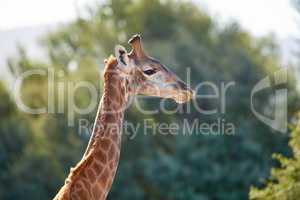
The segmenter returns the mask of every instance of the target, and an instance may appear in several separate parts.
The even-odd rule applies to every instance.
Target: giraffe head
[[[132,48],[131,52],[127,53],[126,49],[123,46],[117,45],[115,49],[115,55],[117,59],[118,63],[118,68],[122,74],[126,76],[133,89],[131,91],[135,94],[139,94],[149,96],[154,96],[164,98],[169,98],[173,99],[178,103],[183,103],[188,101],[194,96],[194,92],[188,86],[166,67],[161,63],[157,60],[151,57],[146,54],[142,47],[140,35],[134,35],[128,42]]]

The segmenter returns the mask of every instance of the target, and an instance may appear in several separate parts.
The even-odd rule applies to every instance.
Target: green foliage
[[[271,173],[271,177],[263,188],[258,188],[252,187],[250,194],[250,199],[257,200],[261,199],[266,200],[298,200],[300,197],[300,122],[299,120],[295,127],[292,128],[291,138],[289,144],[293,152],[293,157],[287,157],[283,155],[279,154],[274,154],[274,158],[280,163],[280,167],[273,168]]]
[[[88,17],[81,18],[50,33],[43,38],[43,44],[48,53],[49,64],[27,58],[25,50],[20,49],[20,59],[10,60],[10,69],[16,77],[22,72],[33,68],[43,69],[50,68],[55,70],[55,88],[60,81],[88,81],[93,84],[101,91],[100,85],[99,65],[103,66],[102,59],[112,53],[115,45],[119,43],[125,45],[128,38],[135,33],[141,33],[148,53],[159,59],[184,79],[187,66],[191,69],[191,81],[193,86],[204,81],[210,81],[219,86],[223,82],[235,81],[235,85],[226,96],[226,114],[206,115],[199,113],[193,105],[189,114],[177,113],[170,115],[161,112],[148,116],[139,112],[133,105],[126,114],[126,120],[138,124],[149,118],[156,122],[177,122],[181,125],[179,134],[175,136],[145,134],[141,128],[136,137],[131,140],[128,134],[124,134],[120,166],[109,199],[167,199],[171,200],[194,199],[200,200],[213,199],[224,199],[238,200],[247,198],[250,185],[260,186],[262,180],[268,176],[272,163],[271,154],[277,152],[288,155],[287,135],[276,134],[255,118],[250,109],[250,98],[251,90],[258,81],[267,76],[272,77],[274,72],[279,69],[278,52],[273,38],[253,38],[236,23],[232,23],[219,27],[216,21],[191,2],[170,0],[163,1],[121,0],[109,0],[89,8]],[[65,177],[69,170],[81,157],[88,140],[88,136],[78,135],[78,120],[83,117],[93,123],[96,111],[87,115],[75,114],[75,127],[68,127],[68,103],[67,99],[68,88],[64,88],[65,99],[57,98],[58,93],[55,89],[55,110],[59,104],[65,105],[63,114],[47,114],[31,115],[18,112],[11,101],[0,102],[0,111],[15,113],[9,127],[1,120],[0,133],[1,137],[13,132],[13,137],[20,145],[11,140],[0,144],[0,160],[4,151],[4,161],[0,164],[0,199],[20,199],[25,195],[30,199],[51,199],[62,184]],[[201,134],[183,135],[183,120],[192,121],[198,119],[203,123],[212,123],[221,117],[236,125],[235,135],[231,136],[210,134],[206,135]],[[47,92],[48,84],[46,77],[41,76],[28,78],[22,86],[22,97],[28,106],[39,107],[46,105],[49,97]],[[255,103],[256,108],[262,112],[269,113],[272,107],[272,92],[263,91]],[[289,90],[289,117],[298,107],[294,79],[290,79],[286,86]],[[197,102],[202,109],[217,108],[220,112],[220,99],[202,99]],[[76,92],[76,105],[84,107],[90,99],[84,91]],[[160,102],[152,100],[143,100],[142,104],[145,108],[158,107]],[[211,88],[202,88],[201,94],[211,94]],[[168,101],[167,106],[174,107],[174,102]],[[4,113],[3,118],[9,120],[10,116]],[[5,91],[3,99],[10,99]],[[183,105],[182,110],[188,109]]]
[[[47,154],[40,152],[39,148],[34,144],[38,141],[30,127],[30,122],[23,116],[19,114],[7,91],[4,88],[3,84],[0,84],[0,94],[1,100],[0,111],[0,160],[0,199],[20,199],[25,196],[31,199],[47,199],[51,186],[53,189],[53,184],[59,184],[57,173],[55,171],[59,166],[54,167],[55,163],[53,158],[51,159]],[[51,171],[51,179],[56,181],[49,181],[49,177],[45,175]]]

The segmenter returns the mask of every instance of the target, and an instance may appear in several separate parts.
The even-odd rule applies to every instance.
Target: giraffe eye
[[[157,72],[153,69],[149,69],[142,72],[147,75],[152,75]]]

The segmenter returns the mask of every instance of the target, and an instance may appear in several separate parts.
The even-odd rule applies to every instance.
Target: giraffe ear
[[[115,55],[117,59],[119,65],[123,66],[124,67],[128,67],[129,63],[129,59],[128,54],[125,48],[126,47],[120,46],[122,45],[117,45],[115,48]]]

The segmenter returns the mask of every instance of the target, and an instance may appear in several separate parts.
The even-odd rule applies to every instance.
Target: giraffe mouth
[[[189,89],[187,90],[185,90],[176,95],[176,97],[174,97],[174,99],[176,102],[177,103],[182,104],[187,102],[194,98],[195,94],[195,92],[193,90]]]

